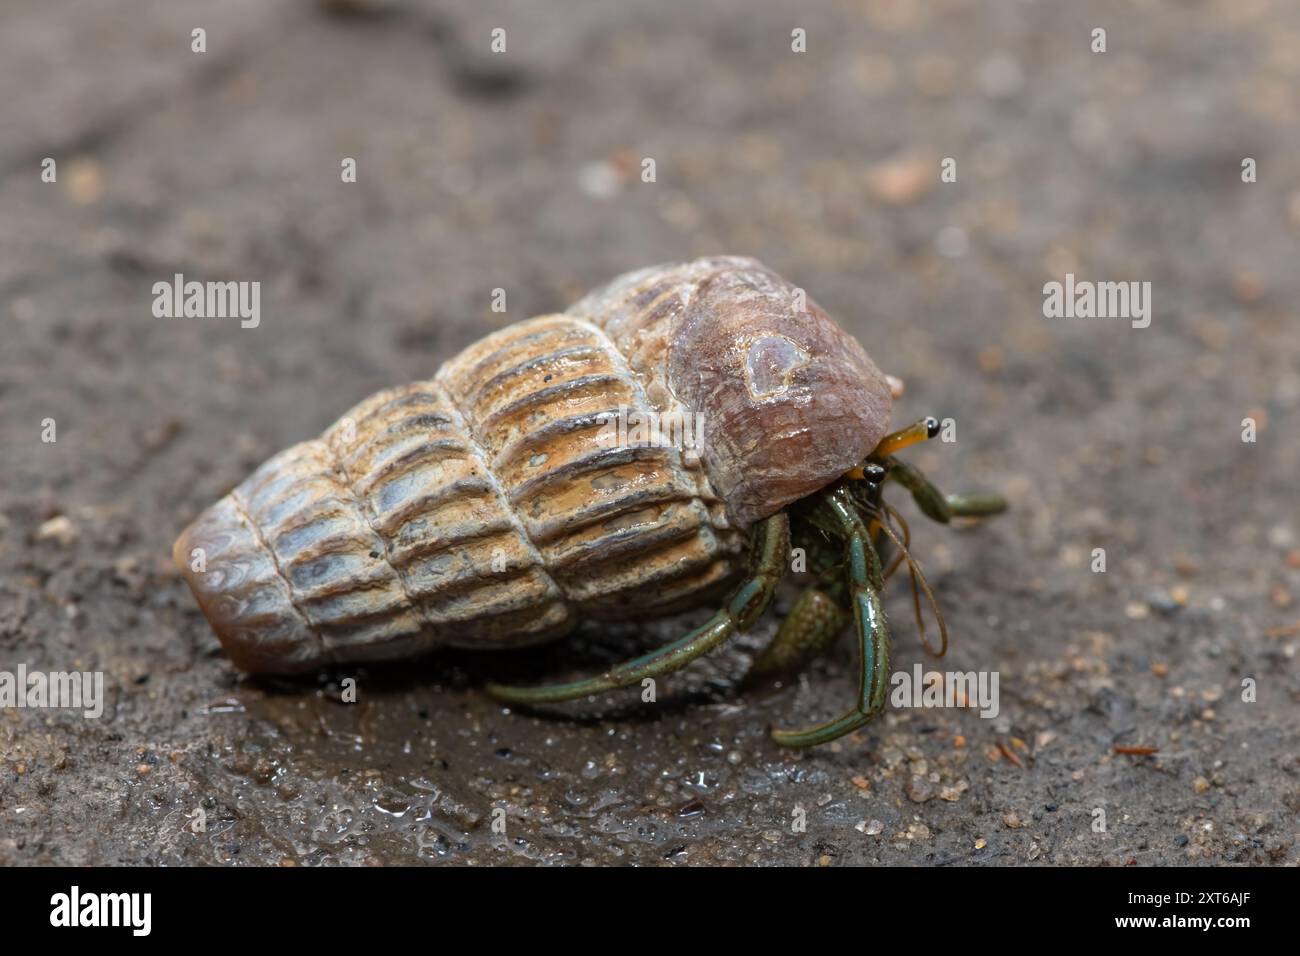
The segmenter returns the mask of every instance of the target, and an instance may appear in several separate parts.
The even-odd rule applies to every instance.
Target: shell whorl
[[[705,419],[703,455],[710,481],[737,523],[744,527],[829,484],[867,455],[887,432],[892,398],[888,381],[856,340],[841,329],[816,303],[752,258],[716,257],[633,272],[588,295],[568,311],[601,325],[647,383],[647,393],[656,405],[680,404]]]

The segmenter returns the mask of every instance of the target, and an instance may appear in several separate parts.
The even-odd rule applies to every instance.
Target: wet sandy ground
[[[98,721],[64,711],[0,710],[0,862],[93,864],[612,863],[669,864],[1296,864],[1299,801],[1297,419],[1300,403],[1300,9],[1282,2],[1056,3],[564,3],[380,3],[381,15],[328,16],[311,3],[105,1],[28,5],[5,12],[0,58],[0,669],[103,670],[110,699]],[[479,691],[485,678],[536,680],[596,668],[673,637],[709,613],[642,627],[590,627],[564,644],[519,654],[457,654],[294,681],[248,682],[231,668],[167,557],[178,529],[272,452],[318,432],[368,392],[431,374],[443,358],[502,323],[563,307],[586,288],[629,268],[723,251],[755,255],[811,293],[909,387],[896,417],[953,417],[959,439],[911,455],[945,488],[1001,488],[1014,510],[982,528],[947,530],[914,520],[915,543],[954,631],[945,669],[999,671],[1002,712],[988,721],[965,709],[894,710],[853,737],[810,753],[781,752],[766,730],[837,714],[854,695],[850,642],[786,685],[739,691],[734,684],[773,621],[667,684],[658,706],[643,707],[634,691],[570,709],[578,720],[509,713]],[[152,285],[174,275],[262,282],[262,325],[152,317]],[[1064,278],[1152,282],[1153,323],[1043,317],[1042,285]],[[897,668],[924,662],[903,583],[889,591]],[[339,703],[343,678],[359,678],[359,703]],[[357,158],[358,183],[340,183],[341,157]],[[941,158],[956,158],[957,182],[938,182]],[[489,53],[492,28],[506,29],[507,54]],[[495,287],[509,290],[506,316],[489,308]],[[58,159],[58,183],[40,181],[45,156]],[[207,53],[190,52],[193,27],[207,29]],[[1107,53],[1089,51],[1095,26],[1107,28]],[[808,53],[790,52],[793,28],[807,30]],[[641,158],[655,158],[657,182],[640,182]],[[1257,160],[1258,182],[1241,182],[1242,158]],[[41,442],[43,419],[57,421],[57,442]],[[1242,443],[1245,417],[1257,420],[1257,442]],[[202,807],[205,832],[184,829]]]

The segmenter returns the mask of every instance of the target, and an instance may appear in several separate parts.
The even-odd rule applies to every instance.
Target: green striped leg
[[[782,674],[792,673],[825,648],[842,631],[849,621],[849,614],[830,596],[816,587],[809,587],[802,592],[794,605],[784,619],[772,640],[755,658],[746,675],[746,683],[752,683]]]
[[[980,493],[943,495],[920,470],[897,458],[890,458],[887,478],[896,482],[908,490],[922,512],[937,522],[946,524],[954,517],[985,517],[1003,512],[1008,508],[1005,499],[995,493]]]
[[[790,548],[788,519],[784,511],[762,521],[756,530],[750,578],[738,587],[729,600],[708,622],[679,639],[651,653],[618,665],[601,675],[567,683],[530,687],[488,684],[486,690],[492,697],[508,703],[531,704],[562,702],[637,684],[647,678],[653,678],[673,672],[715,648],[735,633],[749,629],[766,609],[786,569]]]
[[[890,644],[888,627],[880,597],[883,586],[882,567],[870,541],[868,530],[841,491],[831,491],[824,499],[845,529],[847,540],[846,549],[848,581],[859,648],[860,667],[858,700],[855,707],[832,721],[799,730],[772,730],[773,739],[784,746],[805,747],[825,743],[845,735],[866,724],[884,708],[888,693]]]

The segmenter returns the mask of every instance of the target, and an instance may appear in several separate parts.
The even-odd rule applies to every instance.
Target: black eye
[[[869,463],[862,466],[863,479],[873,484],[880,484],[885,478],[886,474],[886,470],[882,465],[875,463]]]

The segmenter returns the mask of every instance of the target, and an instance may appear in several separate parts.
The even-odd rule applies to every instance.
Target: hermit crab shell
[[[554,638],[584,619],[630,619],[671,613],[713,597],[742,570],[748,526],[835,480],[870,451],[889,428],[890,385],[858,343],[796,289],[750,258],[720,257],[628,273],[559,314],[529,319],[489,335],[447,362],[433,378],[378,392],[349,411],[320,437],[277,454],[185,529],[174,546],[174,558],[236,666],[255,672],[294,672],[336,662],[399,658],[437,646],[512,647]],[[673,423],[645,442],[627,423]]]

